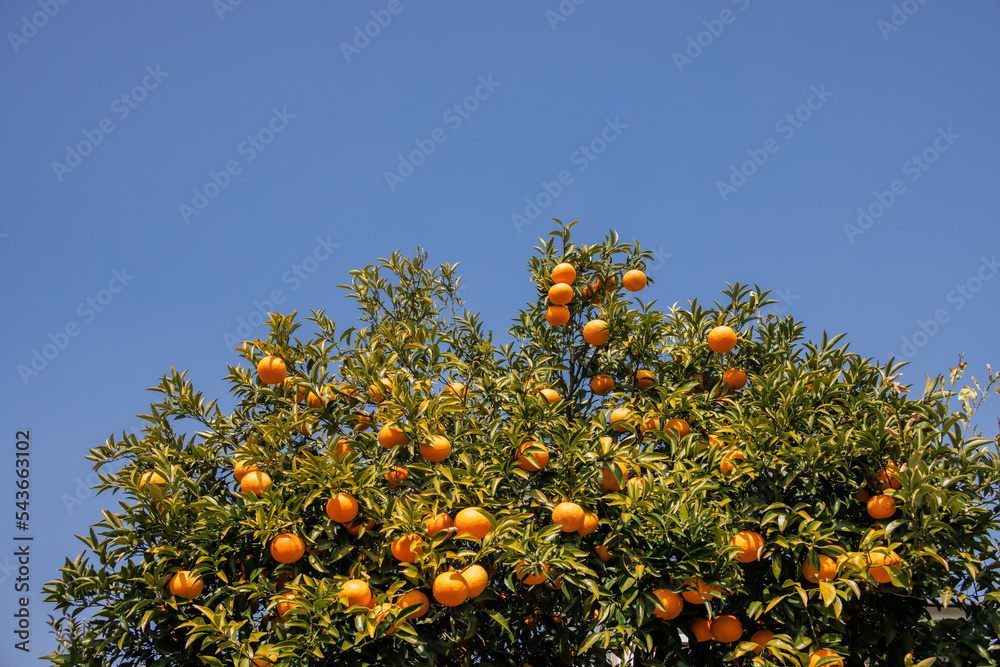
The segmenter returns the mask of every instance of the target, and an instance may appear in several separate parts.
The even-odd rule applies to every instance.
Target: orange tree
[[[997,379],[956,390],[964,366],[931,381],[916,400],[895,382],[899,364],[876,365],[839,345],[842,335],[807,343],[801,323],[760,313],[771,301],[757,287],[730,286],[716,305],[660,310],[640,299],[650,254],[611,235],[597,245],[576,245],[561,222],[528,264],[538,294],[514,319],[510,343],[500,346],[460,301],[455,267],[397,254],[351,274],[347,292],[361,310],[360,326],[341,329],[321,311],[313,311],[314,335],[299,339],[295,315],[271,315],[268,340],[249,341],[238,349],[252,366],[229,367],[235,407],[227,414],[176,371],[161,380],[143,430],[91,450],[101,479],[100,490],[122,493],[123,503],[81,538],[87,548],[46,589],[60,648],[47,658],[60,665],[605,665],[809,665],[994,664],[998,639],[996,550],[998,462],[993,442],[971,428],[971,417]],[[958,618],[934,621],[933,608],[956,609]]]

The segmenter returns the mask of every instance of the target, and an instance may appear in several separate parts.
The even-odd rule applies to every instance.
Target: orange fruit
[[[339,596],[342,603],[348,608],[358,605],[368,606],[373,600],[372,593],[368,585],[365,581],[358,579],[351,579],[344,582],[341,587]]]
[[[331,520],[343,523],[348,523],[357,517],[359,509],[356,499],[350,494],[343,492],[339,492],[326,503],[326,513]]]
[[[368,392],[371,402],[376,403],[382,402],[392,391],[394,386],[391,380],[387,378],[382,378],[369,386]]]
[[[896,504],[892,497],[885,495],[876,495],[867,501],[867,511],[872,518],[879,520],[889,518],[895,514],[896,510]]]
[[[700,643],[712,639],[711,624],[709,620],[701,617],[698,617],[693,620],[689,626],[696,642]]]
[[[462,575],[468,585],[469,593],[469,597],[474,598],[484,592],[488,584],[488,573],[482,566],[477,563],[467,567],[462,571]]]
[[[706,598],[710,598],[714,600],[720,599],[722,590],[719,586],[709,585],[702,579],[698,577],[696,580],[686,579],[683,586],[696,589],[697,590],[687,590],[682,592],[682,597],[689,602],[693,604],[703,604]],[[720,594],[720,596],[714,596],[709,594],[713,592]]]
[[[279,357],[271,355],[265,357],[258,362],[257,367],[258,377],[266,384],[270,385],[282,383],[287,376],[287,370],[285,362]]]
[[[371,419],[369,414],[363,411],[353,412],[354,420],[353,418],[352,430],[356,432],[368,430],[371,426]]]
[[[639,427],[641,433],[644,433],[650,430],[659,429],[659,418],[655,416],[641,423]]]
[[[757,631],[751,636],[750,641],[758,645],[753,649],[754,653],[759,655],[766,646],[775,635],[775,633],[771,631],[762,629]]]
[[[709,347],[712,351],[720,354],[724,354],[729,352],[736,347],[737,341],[737,334],[733,329],[727,326],[717,326],[710,331],[707,338]]]
[[[738,641],[743,636],[743,628],[739,619],[732,615],[719,615],[711,620],[710,630],[713,637],[718,641],[724,643],[730,643]]]
[[[454,520],[454,525],[457,529],[459,533],[470,533],[474,536],[476,540],[482,540],[492,529],[492,518],[490,515],[479,508],[473,507],[462,509],[457,515]]]
[[[302,384],[301,379],[291,376],[287,376],[282,383],[289,393],[295,392],[295,403],[302,403],[307,394],[307,389]]]
[[[642,290],[647,284],[647,279],[645,275],[641,270],[633,269],[625,273],[622,279],[622,283],[626,290],[630,292],[637,292]]]
[[[820,649],[811,654],[810,658],[809,667],[817,667],[822,659],[826,657],[841,657],[835,652],[828,649]],[[844,664],[843,660],[836,660],[828,663],[823,667],[843,667]]]
[[[542,573],[537,575],[536,574],[525,572],[522,576],[522,568],[528,569],[525,561],[521,560],[516,567],[516,575],[519,580],[529,585],[536,585],[544,582],[547,578],[547,566],[543,565],[542,568]]]
[[[595,551],[604,563],[606,563],[610,561],[612,557],[611,553],[605,545],[599,545],[595,547]]]
[[[162,476],[157,473],[152,471],[148,471],[141,476],[139,481],[138,488],[141,489],[147,484],[155,485],[162,488],[166,484],[166,480]]]
[[[579,535],[584,536],[591,534],[598,528],[599,518],[597,514],[589,512],[584,512],[582,522],[580,527],[577,531]]]
[[[664,426],[664,431],[670,430],[674,430],[679,438],[682,438],[690,433],[690,426],[686,420],[682,419],[669,419]]]
[[[860,502],[866,503],[869,499],[869,495],[867,491],[863,488],[859,488],[855,496],[855,499]]]
[[[542,388],[539,393],[541,393],[547,400],[549,404],[555,403],[560,400],[560,396],[558,392],[550,388]]]
[[[393,466],[391,471],[385,474],[385,479],[387,480],[390,487],[394,487],[404,480],[408,478],[409,474],[408,471],[397,466]]]
[[[469,590],[468,583],[460,573],[455,571],[450,571],[438,575],[433,582],[432,593],[435,599],[443,605],[450,607],[458,606],[464,602],[469,596]]]
[[[258,496],[262,495],[271,484],[271,479],[267,473],[259,471],[251,471],[244,476],[240,483],[241,493],[251,493]]]
[[[619,491],[621,487],[613,472],[606,466],[601,469],[601,477],[600,484],[602,489],[606,491],[615,492]],[[621,472],[622,482],[627,481],[628,477],[628,469],[622,462],[615,462]]]
[[[193,599],[197,598],[201,593],[204,587],[204,583],[200,577],[187,570],[176,572],[168,582],[168,589],[171,595]]]
[[[243,461],[236,461],[234,465],[234,477],[237,482],[241,482],[245,475],[251,472],[254,472],[259,470],[257,466],[248,464]]]
[[[433,463],[441,462],[450,455],[452,447],[451,443],[445,436],[439,435],[431,435],[425,442],[420,444],[419,449],[421,456],[426,460]]]
[[[633,477],[628,480],[627,485],[630,487],[635,487],[642,491],[645,487],[645,478],[641,476],[636,476],[638,477]]]
[[[429,536],[432,536],[439,532],[453,527],[454,523],[450,516],[446,513],[439,513],[425,521],[425,527]]]
[[[409,563],[415,563],[418,554],[422,553],[423,538],[414,535],[400,537],[391,542],[390,549],[392,554],[398,561]]]
[[[309,391],[307,395],[306,401],[309,406],[315,408],[321,408],[326,405],[328,398],[328,394],[329,393],[318,387],[315,391]]]
[[[576,503],[564,501],[558,504],[553,508],[552,515],[552,519],[553,523],[559,525],[562,532],[576,532],[583,526],[584,514],[582,507]]]
[[[270,552],[273,558],[280,563],[287,564],[293,563],[302,558],[305,553],[305,545],[303,540],[296,535],[289,533],[283,533],[273,539],[270,546]]]
[[[396,604],[405,611],[409,607],[421,605],[415,613],[409,618],[414,619],[424,616],[429,610],[429,599],[424,593],[418,590],[411,590],[402,596]]]
[[[651,592],[658,600],[655,610],[655,615],[659,618],[665,620],[671,620],[677,617],[683,609],[683,601],[680,595],[673,591],[668,589],[656,589]]]
[[[737,560],[742,563],[750,563],[758,560],[760,552],[765,543],[763,537],[759,534],[753,531],[740,531],[733,536],[730,541],[730,545],[739,547],[743,550],[737,553]]]
[[[655,376],[652,371],[643,369],[636,372],[636,382],[640,389],[645,389],[651,386],[655,383]]]
[[[568,263],[560,263],[552,270],[551,277],[553,282],[557,284],[561,283],[568,284],[572,284],[576,278],[576,272],[575,267]]]
[[[595,346],[601,346],[605,344],[609,338],[610,332],[607,322],[599,319],[595,319],[588,322],[583,329],[583,336],[586,342]]]
[[[346,528],[348,533],[353,536],[357,536],[360,532],[361,528],[360,522],[355,522],[348,524],[344,524],[345,528]],[[374,528],[375,524],[375,520],[369,520],[365,528],[366,532],[370,532]]]
[[[877,476],[877,485],[880,491],[890,487],[894,489],[899,489],[901,485],[898,478],[898,471],[895,466],[890,465],[880,470]]]
[[[560,306],[551,306],[546,309],[546,321],[553,326],[561,326],[567,323],[570,318],[570,310],[565,306],[558,305]]]
[[[403,432],[396,423],[386,423],[380,429],[378,433],[378,441],[384,448],[388,449],[400,445],[404,445],[408,443],[409,439]]]
[[[739,369],[733,368],[729,368],[723,375],[723,382],[728,385],[731,390],[737,390],[743,388],[747,383],[747,376],[745,372]]]
[[[277,657],[270,654],[255,654],[253,661],[255,667],[268,667],[277,664]]]
[[[294,603],[294,601],[298,596],[291,592],[283,594],[283,600],[277,603],[275,610],[281,620],[288,620],[288,616],[291,610],[300,606]]]
[[[453,382],[445,387],[444,392],[452,395],[464,401],[468,398],[469,391],[465,384],[458,382]]]
[[[519,446],[518,451],[518,466],[523,470],[531,472],[539,471],[547,465],[550,457],[548,449],[542,444],[535,441],[526,441]],[[532,450],[529,454],[525,452],[530,448]]]
[[[628,430],[628,426],[631,422],[629,418],[631,413],[627,407],[618,407],[611,411],[608,416],[609,423],[616,431],[623,432]]]
[[[889,554],[874,552],[868,552],[866,559],[869,564],[868,568],[874,579],[879,583],[888,583],[891,581],[890,574],[890,569],[899,570],[900,557],[894,553]]]
[[[339,438],[333,451],[334,458],[338,460],[342,460],[348,456],[348,455],[356,453],[355,449],[346,438]]]
[[[801,571],[804,578],[813,583],[818,583],[820,580],[827,581],[834,579],[837,573],[837,565],[834,559],[821,553],[818,557],[820,567],[818,572],[806,561],[802,566]]]
[[[570,285],[563,283],[558,283],[551,286],[548,291],[548,298],[551,303],[558,306],[562,306],[570,302],[573,297],[573,290]]]
[[[601,396],[605,395],[614,389],[614,381],[612,377],[603,373],[591,379],[590,386],[594,394]]]
[[[732,462],[737,460],[741,461],[745,460],[743,452],[737,448],[729,451],[724,455],[720,465],[720,470],[722,474],[727,475],[735,469],[735,464]]]

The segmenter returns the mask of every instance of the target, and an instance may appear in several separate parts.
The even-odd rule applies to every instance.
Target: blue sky
[[[30,429],[33,455],[32,657],[51,650],[40,590],[65,557],[81,550],[74,538],[115,501],[86,495],[87,451],[115,431],[134,429],[153,395],[143,390],[176,365],[210,395],[222,395],[227,364],[238,360],[225,339],[277,294],[282,312],[323,308],[340,322],[355,316],[335,285],[376,257],[422,245],[437,262],[460,262],[468,305],[498,332],[533,294],[524,263],[554,218],[579,221],[577,241],[599,241],[610,227],[658,252],[649,293],[663,304],[715,299],[728,280],[776,290],[783,311],[805,321],[810,335],[847,331],[854,350],[866,356],[911,358],[903,380],[922,388],[924,374],[946,372],[962,351],[977,377],[996,357],[1000,188],[997,69],[1000,5],[986,0],[808,3],[715,0],[701,3],[612,2],[436,3],[402,0],[347,3],[104,3],[11,0],[0,5],[0,73],[7,121],[0,127],[0,261],[5,319],[0,376],[5,437],[12,452],[16,430]],[[1000,409],[994,401],[979,420],[992,435]],[[2,664],[29,664],[5,639]],[[4,600],[14,577],[0,567]]]

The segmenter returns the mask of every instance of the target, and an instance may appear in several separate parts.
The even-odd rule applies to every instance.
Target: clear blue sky
[[[996,356],[1000,191],[999,3],[988,0],[903,2],[860,0],[814,3],[715,0],[701,3],[609,2],[442,3],[382,0],[350,3],[101,3],[13,0],[0,5],[0,75],[5,121],[0,127],[0,272],[3,282],[2,390],[4,451],[13,459],[15,430],[30,429],[32,446],[32,657],[51,650],[40,591],[92,522],[115,501],[90,497],[68,506],[66,494],[86,496],[87,452],[114,431],[134,428],[153,395],[143,390],[176,365],[210,395],[221,395],[226,365],[238,359],[224,339],[278,289],[284,311],[324,308],[340,322],[355,316],[335,285],[373,258],[423,245],[438,262],[460,262],[468,305],[499,331],[533,294],[524,263],[549,217],[582,221],[574,232],[580,242],[597,241],[611,228],[660,252],[650,292],[664,304],[714,299],[727,280],[781,291],[784,309],[807,323],[811,335],[846,331],[855,351],[869,357],[912,356],[904,380],[922,388],[925,373],[947,372],[961,350],[978,376]],[[30,665],[4,628],[0,664]],[[3,627],[8,629],[12,577],[0,568]],[[1000,409],[995,401],[980,420],[992,436]],[[11,510],[0,529],[4,541],[15,534]],[[526,197],[543,207],[526,224]],[[2,497],[14,499],[10,473]]]

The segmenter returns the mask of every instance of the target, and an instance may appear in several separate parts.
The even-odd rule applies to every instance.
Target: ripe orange
[[[417,556],[423,551],[423,539],[415,535],[409,535],[397,538],[391,543],[390,548],[392,554],[397,560],[408,563],[415,563]]]
[[[492,518],[489,514],[477,507],[470,507],[462,510],[457,514],[454,520],[454,525],[457,529],[459,533],[470,533],[474,536],[476,540],[481,540],[492,530],[493,524]]]
[[[828,649],[820,649],[811,654],[810,658],[809,667],[817,667],[823,657],[841,657],[835,652]],[[823,667],[843,667],[844,663],[843,660],[837,660],[835,661],[829,662]]]
[[[727,353],[736,347],[737,341],[737,334],[733,329],[727,326],[717,326],[710,331],[708,335],[708,344],[710,349],[714,352],[721,354]]]
[[[609,423],[616,431],[623,432],[628,430],[628,426],[631,422],[630,418],[630,410],[625,406],[616,408],[609,413],[608,418]]]
[[[765,647],[775,635],[775,633],[771,631],[762,629],[757,631],[751,636],[750,641],[757,644],[757,647],[753,649],[754,653],[758,655],[763,651]]]
[[[348,533],[353,536],[357,536],[360,532],[361,526],[360,522],[355,521],[355,522],[348,524],[344,524],[345,528],[346,528]],[[365,527],[365,532],[370,532],[374,528],[375,524],[375,520],[369,520]]]
[[[237,482],[241,482],[245,475],[251,472],[258,471],[258,466],[248,464],[244,461],[236,461],[234,465],[234,477]]]
[[[552,519],[553,523],[559,525],[562,532],[576,532],[583,526],[584,514],[582,507],[576,503],[564,501],[558,504],[553,508],[552,515]]]
[[[669,419],[664,426],[664,432],[671,429],[676,432],[678,437],[682,438],[690,433],[690,426],[686,420],[682,419]]]
[[[658,600],[655,610],[655,615],[659,618],[665,620],[671,620],[677,617],[683,609],[683,601],[680,595],[673,591],[668,589],[656,589],[651,592]]]
[[[896,503],[892,497],[885,495],[876,495],[867,502],[867,511],[872,518],[879,520],[889,518],[895,514],[896,510]]]
[[[570,285],[563,283],[558,283],[551,286],[548,291],[548,298],[551,303],[558,306],[562,306],[570,302],[573,297],[573,290]]]
[[[689,626],[696,642],[698,643],[710,640],[713,636],[711,630],[711,622],[707,619],[700,617],[693,620]]]
[[[425,442],[420,444],[419,449],[421,456],[428,461],[434,463],[441,462],[450,455],[452,447],[451,443],[445,436],[439,435],[431,435]]]
[[[860,502],[866,503],[869,499],[869,495],[867,491],[863,488],[859,488],[855,495],[855,499]]]
[[[385,474],[385,479],[387,480],[390,487],[395,487],[404,480],[408,478],[409,474],[408,471],[397,466],[393,466],[391,471]]]
[[[445,387],[444,392],[452,395],[464,401],[468,398],[469,391],[465,384],[458,382],[453,382]]]
[[[372,403],[379,403],[383,401],[385,397],[389,396],[392,391],[394,386],[391,380],[387,378],[382,378],[370,385],[368,391],[369,397]]]
[[[200,577],[187,570],[183,570],[174,574],[170,579],[168,583],[168,589],[171,595],[193,599],[197,598],[201,593],[204,587],[204,583]]]
[[[895,570],[900,570],[899,564],[901,560],[897,554],[893,553],[888,554],[875,552],[868,552],[866,559],[869,564],[869,572],[879,584],[891,582],[890,573],[890,569]]]
[[[642,434],[650,430],[657,429],[659,428],[659,418],[655,416],[643,422],[639,425],[639,429]]]
[[[542,444],[535,441],[526,441],[519,446],[518,451],[518,466],[523,470],[531,472],[539,471],[546,466],[549,461],[550,455],[548,449]],[[531,452],[525,453],[530,448]]]
[[[551,306],[546,309],[546,321],[553,326],[561,326],[567,323],[570,318],[570,310],[565,306],[558,305],[560,306]]]
[[[586,342],[595,346],[601,346],[605,344],[609,338],[610,332],[607,322],[599,319],[595,319],[588,322],[584,327],[583,332],[583,336]]]
[[[285,362],[280,358],[274,355],[265,357],[258,362],[257,367],[258,377],[266,384],[271,385],[280,383],[284,381],[287,375],[287,370]]]
[[[307,395],[306,401],[309,406],[317,409],[322,408],[325,406],[329,399],[329,390],[327,389],[317,387],[314,391],[309,391]]]
[[[655,383],[655,376],[652,371],[643,369],[636,372],[636,382],[640,389],[645,389],[651,386]]]
[[[348,456],[348,455],[356,453],[355,449],[346,438],[339,438],[333,451],[334,458],[338,460],[342,460]]]
[[[551,277],[554,283],[559,284],[559,283],[572,284],[576,278],[576,270],[571,264],[563,262],[555,266],[551,274]]]
[[[881,491],[889,487],[895,489],[899,489],[901,485],[898,476],[898,471],[896,467],[891,465],[880,470],[877,476],[877,486]]]
[[[273,539],[270,546],[270,552],[273,558],[280,563],[287,564],[293,563],[302,558],[305,553],[305,544],[303,540],[296,535],[289,533],[283,533]]]
[[[141,476],[138,486],[140,490],[148,483],[162,488],[166,484],[166,480],[162,476],[157,473],[152,471],[148,471]]]
[[[602,489],[606,491],[615,492],[620,491],[621,487],[612,470],[605,466],[601,470],[601,479],[600,484]],[[628,469],[622,462],[615,462],[621,472],[622,482],[627,481],[628,477]]]
[[[418,609],[410,618],[415,619],[424,616],[429,610],[429,599],[424,593],[418,590],[411,590],[402,596],[396,604],[405,612],[407,607],[421,605]]]
[[[440,513],[425,520],[425,527],[429,536],[432,536],[439,532],[453,527],[454,523],[450,516],[446,513]]]
[[[599,522],[599,518],[597,514],[589,512],[584,512],[583,519],[580,527],[577,531],[579,535],[586,536],[592,533],[597,529]]]
[[[339,596],[342,603],[348,608],[358,605],[368,606],[373,600],[372,593],[368,585],[365,581],[358,579],[351,579],[344,582],[341,587]]]
[[[759,559],[760,552],[765,543],[763,537],[759,534],[753,531],[740,531],[733,536],[730,541],[730,545],[739,547],[743,550],[737,553],[737,560],[742,563],[748,563],[756,561]]]
[[[273,654],[255,654],[253,661],[255,667],[270,667],[277,664],[277,657]]]
[[[610,561],[612,557],[611,553],[605,545],[599,545],[595,547],[595,551],[604,563],[606,563]]]
[[[614,389],[614,381],[612,377],[608,375],[602,374],[591,379],[590,384],[591,389],[596,395],[603,396],[605,395]]]
[[[737,448],[729,451],[724,455],[720,465],[720,470],[722,474],[727,475],[735,469],[735,464],[732,462],[738,460],[740,461],[745,460],[743,452]]]
[[[469,597],[474,598],[484,592],[488,584],[488,573],[482,566],[477,563],[466,567],[462,572],[462,577],[466,580],[469,591]]]
[[[834,559],[826,555],[820,554],[819,559],[820,568],[818,572],[806,562],[802,565],[801,571],[804,578],[813,583],[818,583],[820,580],[827,581],[834,579],[837,573],[837,565]]]
[[[739,619],[732,615],[719,615],[711,620],[710,630],[713,637],[718,641],[724,643],[730,643],[738,641],[743,636],[743,628]]]
[[[468,583],[460,573],[455,571],[450,571],[437,575],[433,583],[432,592],[435,599],[444,606],[453,607],[462,604],[469,596],[469,590]]]
[[[352,412],[353,418],[352,430],[356,432],[368,430],[371,426],[371,419],[369,414],[363,411]]]
[[[547,400],[549,404],[555,403],[560,400],[560,396],[558,392],[550,388],[541,388],[540,392]]]
[[[743,388],[747,383],[747,376],[744,371],[736,368],[729,368],[723,375],[723,382],[728,385],[731,390],[737,390]]]
[[[295,594],[290,592],[283,594],[283,600],[277,603],[275,609],[278,615],[281,620],[288,620],[288,615],[292,609],[299,607],[294,601],[298,596]]]
[[[536,585],[544,582],[547,578],[548,567],[544,565],[542,567],[542,573],[536,575],[526,570],[532,570],[527,565],[525,561],[521,560],[516,567],[516,575],[519,580],[529,585]],[[522,576],[522,567],[527,571]]]
[[[399,427],[398,423],[386,423],[380,429],[378,433],[378,441],[384,448],[389,449],[395,446],[404,445],[408,443],[409,439]]]
[[[630,292],[637,292],[643,289],[647,284],[647,279],[645,275],[641,270],[634,269],[625,273],[622,279],[622,283],[626,290]]]
[[[267,473],[259,471],[251,471],[244,476],[240,483],[241,493],[251,493],[260,497],[271,484],[271,479]]]
[[[302,403],[307,394],[307,389],[301,384],[302,380],[299,378],[291,376],[287,376],[282,383],[289,393],[295,392],[295,403]]]
[[[722,590],[720,586],[708,585],[702,578],[697,578],[696,580],[690,579],[685,580],[683,586],[697,590],[686,590],[682,592],[682,597],[689,602],[693,604],[704,604],[706,597],[715,600],[721,599]],[[714,591],[718,596],[711,595]]]
[[[339,492],[326,503],[326,513],[331,520],[343,523],[348,523],[352,521],[357,517],[359,509],[356,499],[350,494],[343,492]]]

